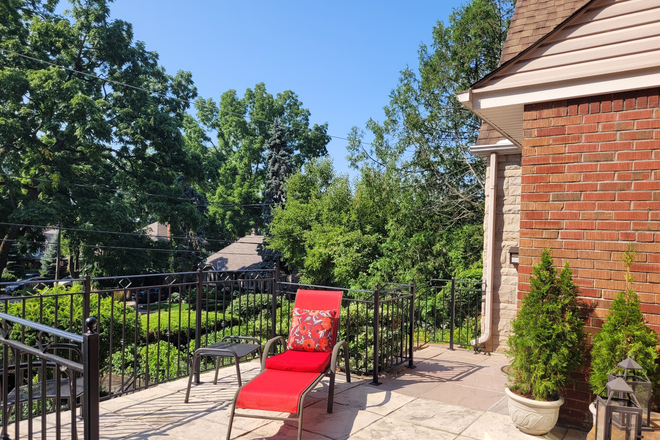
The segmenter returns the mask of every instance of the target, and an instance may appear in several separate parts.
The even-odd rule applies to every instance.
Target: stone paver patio
[[[381,386],[370,385],[370,378],[354,377],[352,383],[346,383],[343,374],[338,374],[333,414],[326,414],[327,380],[309,395],[306,405],[303,433],[303,440],[331,439],[378,440],[413,438],[417,440],[459,440],[540,439],[522,433],[514,427],[508,415],[504,390],[506,379],[501,369],[507,364],[507,359],[500,355],[475,354],[465,350],[451,350],[439,345],[432,345],[415,352],[415,369],[404,369],[381,379]],[[202,385],[193,385],[189,404],[183,404],[187,379],[182,379],[101,403],[101,438],[106,439],[148,439],[152,440],[225,439],[230,408],[237,386],[234,367],[222,369],[218,385],[212,383],[212,373],[202,374]],[[245,418],[235,418],[231,439],[296,439],[296,423]],[[586,433],[557,427],[544,438],[560,440],[586,439]],[[244,381],[254,377],[260,369],[257,361],[241,365]]]

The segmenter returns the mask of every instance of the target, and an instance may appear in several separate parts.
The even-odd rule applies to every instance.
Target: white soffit
[[[549,36],[537,47],[533,48],[518,59],[496,71],[472,89],[457,95],[459,101],[469,108],[497,130],[515,143],[522,144],[522,117],[525,104],[545,102],[655,87],[660,86],[660,0],[598,0]],[[516,126],[513,117],[519,118]]]

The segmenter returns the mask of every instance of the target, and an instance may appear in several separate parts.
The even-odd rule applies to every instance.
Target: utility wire
[[[93,248],[98,249],[112,249],[136,251],[145,251],[179,253],[191,253],[210,252],[212,251],[200,250],[183,250],[169,249],[147,248],[134,247],[116,246],[92,245],[85,245],[81,244],[73,247]],[[12,239],[5,239],[2,241],[27,243],[32,244],[47,245],[52,244],[47,241],[26,240]],[[256,254],[248,253],[222,252],[222,255],[242,255],[247,256]]]
[[[59,228],[55,226],[38,225],[18,223],[0,222],[0,225],[36,228],[42,229],[53,228],[67,231],[96,233],[117,235],[124,236],[129,236],[148,237],[170,239],[189,239],[190,237],[175,236],[153,235],[138,233],[125,232],[107,231],[90,229],[76,228],[71,228],[63,227]],[[236,242],[231,240],[211,239],[203,238],[202,241],[226,243],[234,243]]]
[[[115,192],[154,197],[159,197],[177,200],[192,202],[190,198],[165,195],[128,190],[124,190],[115,188],[86,184],[81,184],[64,181],[32,177],[22,177],[7,173],[0,173],[0,176],[16,179],[24,179],[73,186],[110,191]],[[195,206],[206,207],[212,206],[231,207],[262,207],[265,205],[271,205],[275,203],[251,204],[221,204],[223,203],[209,201],[207,204],[199,203],[191,203]]]
[[[168,99],[173,99],[187,104],[194,107],[194,102],[189,100],[171,96],[167,96],[161,92],[154,92],[142,87],[132,85],[122,82],[84,72],[34,57],[0,47],[0,51],[18,56],[23,58],[42,63],[47,65],[82,75],[109,83],[126,87],[136,90],[143,91],[150,94],[159,95]],[[244,114],[224,109],[218,108],[221,112],[244,118]],[[250,117],[250,120],[254,120],[272,125],[276,122],[256,117]],[[326,134],[325,135],[332,138],[351,142],[348,138]],[[372,146],[374,144],[359,140],[359,144]],[[459,106],[446,106],[446,108],[459,109],[464,109]],[[291,129],[292,127],[287,128]]]
[[[86,77],[100,80],[108,83],[128,87],[137,90],[153,94],[183,102],[189,105],[194,105],[194,102],[184,99],[171,96],[165,96],[165,93],[154,92],[142,87],[136,86],[91,74],[74,69],[51,62],[16,52],[8,49],[0,48],[3,53],[9,53],[27,59],[45,64],[82,75],[86,76]],[[246,116],[240,113],[218,108],[221,112],[244,118]],[[262,122],[272,125],[276,122],[256,117],[250,117],[250,120]],[[336,136],[325,134],[327,137],[344,140],[349,140],[338,136]],[[363,143],[367,145],[372,145],[369,143]]]

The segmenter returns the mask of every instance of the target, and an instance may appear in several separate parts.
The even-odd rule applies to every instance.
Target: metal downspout
[[[491,338],[492,321],[492,305],[494,274],[495,252],[494,253],[495,238],[497,178],[498,171],[497,166],[497,153],[493,152],[490,155],[490,174],[488,184],[488,233],[486,247],[486,259],[487,265],[486,269],[485,286],[486,293],[485,306],[482,315],[482,321],[484,324],[484,333],[477,339],[470,342],[472,346],[476,347],[484,344]]]

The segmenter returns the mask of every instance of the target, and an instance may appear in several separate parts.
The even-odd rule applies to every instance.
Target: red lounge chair
[[[270,339],[264,349],[260,374],[238,390],[233,402],[227,435],[227,440],[231,438],[231,432],[234,416],[290,421],[298,421],[298,440],[301,439],[305,398],[320,382],[326,376],[330,377],[327,412],[332,414],[336,365],[340,348],[344,347],[344,361],[347,381],[350,382],[350,371],[348,359],[348,346],[345,341],[335,342],[339,328],[339,319],[342,295],[342,291],[321,291],[299,290],[296,295],[291,331],[288,343],[284,337],[280,336]],[[299,415],[295,418],[243,414],[236,412],[236,408],[284,412]],[[271,345],[277,342],[282,342],[285,348],[284,352],[269,358],[268,355]],[[310,339],[299,339],[304,334],[319,336],[318,341]],[[325,334],[330,340],[323,339]],[[334,318],[328,318],[334,314]],[[329,336],[328,330],[332,332]]]

